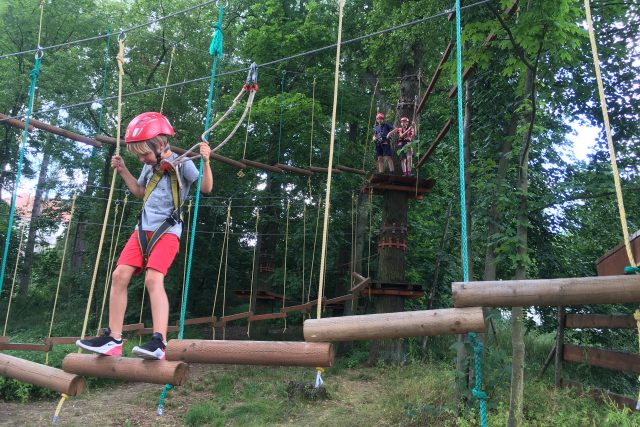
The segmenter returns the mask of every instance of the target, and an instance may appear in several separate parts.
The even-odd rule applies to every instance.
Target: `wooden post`
[[[558,306],[558,321],[556,342],[555,349],[555,376],[554,374],[556,388],[562,386],[562,365],[564,349],[564,333],[566,317],[565,314],[565,306]]]
[[[82,393],[86,384],[84,379],[80,376],[67,373],[62,370],[22,359],[0,353],[0,375],[4,377],[11,378],[72,396],[76,396]]]
[[[127,381],[161,384],[170,384],[176,386],[184,385],[188,375],[188,367],[187,363],[156,360],[146,360],[138,358],[131,358],[95,355],[72,353],[63,358],[62,369],[66,372],[87,376],[116,379]]]
[[[231,364],[281,366],[329,367],[333,365],[334,351],[332,344],[328,343],[287,342],[269,341],[257,341],[189,340],[170,340],[167,346],[166,353],[167,360],[177,360],[194,363]]]
[[[614,276],[550,279],[493,281],[475,282],[468,284],[455,281],[452,285],[453,298],[455,307],[515,307],[573,305],[626,303],[640,303],[640,275],[622,275]]]
[[[323,341],[341,341],[387,339],[396,339],[405,337],[416,336],[459,334],[470,332],[486,332],[482,308],[466,308],[464,309],[444,309],[407,312],[387,313],[319,319],[309,319],[304,322],[304,334],[305,340],[314,342]]]

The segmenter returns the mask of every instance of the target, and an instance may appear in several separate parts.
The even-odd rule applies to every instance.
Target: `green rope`
[[[204,160],[201,156],[199,164],[199,174],[196,189],[195,204],[193,212],[192,225],[189,246],[188,258],[185,279],[185,284],[181,308],[180,327],[178,339],[183,339],[184,333],[184,326],[186,311],[186,305],[188,298],[192,260],[195,238],[199,204],[200,198],[200,191],[204,164]],[[222,44],[223,40],[222,31],[222,22],[224,7],[221,3],[220,7],[218,21],[214,26],[214,32],[209,51],[213,58],[206,117],[204,129],[209,129],[213,110],[212,106],[215,87],[215,80],[218,58],[222,56]],[[173,386],[166,384],[160,396],[157,408],[157,414],[161,416],[164,412],[164,401],[167,393]]]
[[[285,80],[286,70],[282,70],[281,84],[280,107],[280,121],[279,126],[278,149],[278,163],[280,163],[281,149],[281,144],[283,128],[284,101],[284,84]]]
[[[22,171],[25,149],[28,136],[28,131],[30,118],[33,106],[36,84],[39,75],[42,55],[42,49],[36,53],[34,66],[30,74],[31,83],[29,90],[29,100],[25,117],[23,137],[20,146],[16,178],[12,195],[10,209],[7,232],[6,234],[4,251],[2,260],[2,264],[0,268],[0,294],[1,292],[4,279],[11,234],[15,213],[16,200]]]

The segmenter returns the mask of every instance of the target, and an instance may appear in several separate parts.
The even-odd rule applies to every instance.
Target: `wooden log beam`
[[[443,309],[408,312],[386,313],[319,319],[309,319],[304,322],[304,337],[306,341],[314,342],[392,339],[415,336],[425,336],[459,334],[470,332],[485,332],[485,327],[482,308],[475,307],[462,309]]]
[[[249,318],[250,321],[259,321],[277,319],[285,318],[287,317],[286,312],[279,312],[279,313],[257,314],[251,315]]]
[[[363,170],[349,167],[341,165],[337,165],[336,168],[337,169],[343,172],[351,173],[361,175],[365,177],[367,173]]]
[[[627,303],[640,303],[640,275],[624,275],[620,276],[526,280],[482,281],[468,283],[456,282],[452,284],[454,307],[470,307],[474,306],[491,307],[515,307],[573,305]]]
[[[416,168],[420,168],[433,153],[439,144],[444,138],[449,131],[452,125],[453,119],[449,118],[440,131],[431,145],[427,150],[423,156],[419,161],[416,166]]]
[[[276,173],[283,173],[283,170],[275,166],[270,165],[259,162],[246,159],[242,159],[242,162],[246,164],[248,166],[259,169]]]
[[[144,323],[137,323],[133,324],[129,324],[123,325],[122,332],[127,332],[136,331],[144,328]]]
[[[249,317],[254,314],[252,313],[254,312],[241,312],[243,313],[239,313],[231,315],[224,316],[219,319],[218,323],[226,324],[228,322],[244,319]]]
[[[98,141],[68,130],[42,122],[32,118],[29,120],[30,126],[30,132],[33,127],[40,129],[52,134],[67,138],[72,140],[90,145],[96,147],[100,147],[101,143]],[[17,122],[22,123],[22,125],[15,126],[24,129],[24,123],[18,120]],[[2,115],[0,113],[0,119],[7,118],[9,116]],[[11,119],[10,119],[5,123],[13,125]]]
[[[0,353],[0,376],[11,378],[31,384],[46,388],[53,391],[66,394],[70,396],[76,396],[82,393],[86,385],[84,378],[80,376],[67,373],[62,370]]]
[[[278,163],[274,165],[274,166],[280,169],[290,172],[296,173],[305,176],[311,176],[315,173],[309,170],[297,167],[279,163]]]
[[[66,345],[75,344],[78,339],[79,341],[80,337],[50,337],[45,339],[45,343],[52,346],[57,345]],[[90,339],[95,337],[88,336],[84,338],[86,339]]]
[[[16,128],[24,130],[26,124],[22,121],[17,119],[9,118],[11,117],[3,114],[0,114],[0,124],[9,125]],[[35,129],[31,123],[29,126],[29,132],[31,132]]]
[[[184,323],[185,326],[195,325],[199,325],[204,324],[214,326],[217,321],[216,317],[206,316],[208,317],[202,317],[190,319],[185,320]]]
[[[170,340],[167,346],[166,353],[167,360],[177,360],[194,363],[229,364],[280,366],[332,367],[334,359],[334,350],[332,345],[328,343],[289,342],[267,341],[240,341],[210,340]]]
[[[589,365],[618,371],[629,372],[640,374],[640,355],[636,353],[630,353],[608,350],[594,348],[582,347],[569,344],[564,344],[563,356],[563,360],[578,363],[584,363]]]
[[[416,114],[420,114],[422,111],[429,96],[433,91],[443,69],[443,65],[448,59],[452,51],[454,45],[453,42],[449,42],[438,64],[429,84],[421,101],[417,109]]]
[[[280,309],[281,314],[282,313],[295,312],[306,312],[310,310],[312,308],[307,304],[300,304],[302,305],[297,305],[284,307]]]
[[[328,173],[328,168],[324,167],[320,167],[310,166],[309,169],[310,170],[317,173]],[[337,174],[342,172],[341,170],[334,168],[332,171],[333,174]]]
[[[365,278],[354,271],[351,275],[359,281],[350,289],[351,293],[355,295],[371,284],[371,279],[369,278]]]
[[[333,298],[327,299],[324,303],[325,307],[327,305],[336,304],[347,301],[351,301],[354,299],[354,295],[350,293],[345,295]]]
[[[189,369],[186,363],[161,360],[146,360],[138,358],[131,358],[72,353],[63,358],[62,369],[66,372],[86,376],[115,379],[134,382],[141,382],[159,384],[170,384],[176,386],[182,386],[186,381]]]
[[[153,327],[149,327],[151,328],[142,328],[135,331],[135,335],[151,335],[155,332],[156,332]],[[170,325],[167,329],[167,333],[178,332],[179,332],[180,328],[179,326]]]
[[[566,317],[566,328],[587,328],[610,329],[636,329],[637,325],[633,315],[615,315],[593,314],[568,314]]]
[[[20,343],[0,343],[0,350],[28,351],[47,352],[51,350],[51,345],[47,344]]]

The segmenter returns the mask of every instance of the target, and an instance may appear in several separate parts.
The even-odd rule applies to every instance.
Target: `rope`
[[[39,26],[37,40],[37,45],[40,50],[40,45],[42,30],[43,18],[43,14],[45,2],[46,1],[42,0],[40,2],[40,11]]]
[[[61,397],[54,414],[52,418],[52,424],[56,424],[58,420],[59,416],[60,413],[65,402],[69,397],[67,394],[63,393],[62,392]]]
[[[309,167],[313,166],[312,165],[312,154],[313,146],[314,128],[314,124],[315,102],[315,95],[316,81],[317,79],[315,75],[314,76],[312,87],[312,95],[311,118],[311,128],[310,133],[309,156]]]
[[[190,197],[187,208],[187,226],[186,228],[187,232],[185,242],[185,254],[183,266],[183,279],[181,297],[180,301],[184,300],[184,293],[186,281],[186,269],[188,258],[187,243],[189,239],[189,235],[191,220],[191,213],[192,201]]]
[[[371,250],[372,234],[372,214],[373,208],[372,204],[373,200],[373,193],[371,190],[369,193],[369,221],[368,244],[367,267],[367,277],[370,277],[371,272],[370,271]]]
[[[482,389],[482,364],[481,364],[483,352],[483,345],[481,341],[477,339],[477,334],[473,332],[468,334],[474,349],[475,382],[475,385],[471,392],[473,396],[480,401],[480,410],[481,426],[487,426],[487,412],[486,403],[488,396]]]
[[[252,109],[250,106],[249,110],[245,135],[245,140],[244,145],[242,158],[245,159],[246,157],[246,150],[247,148],[249,131],[251,126],[251,113]],[[239,170],[240,173],[243,170]],[[244,172],[243,175],[241,176],[244,176]]]
[[[116,227],[113,226],[110,241],[109,254],[107,258],[108,262],[103,289],[103,298],[98,323],[97,329],[96,336],[100,335],[101,324],[104,312],[104,309],[109,289],[110,279],[110,273],[115,257],[114,252]],[[116,205],[114,211],[114,215],[113,219],[114,225],[118,220],[118,216],[120,205],[119,201],[116,201]]]
[[[76,195],[75,193],[72,199],[72,204],[70,213],[69,222],[66,233],[63,248],[63,252],[61,261],[60,266],[59,275],[57,283],[56,290],[50,323],[49,329],[48,333],[47,338],[51,337],[55,316],[60,287],[64,269],[65,262],[69,236],[71,229],[71,223],[75,211],[76,199]],[[47,351],[45,355],[45,364],[48,364],[49,351]]]
[[[22,225],[18,250],[16,257],[16,263],[14,268],[14,272],[11,286],[10,290],[9,301],[8,303],[3,332],[2,336],[6,336],[7,326],[11,308],[13,298],[14,290],[20,258],[20,253],[21,255],[26,225]]]
[[[212,312],[212,317],[214,316],[218,293],[222,268],[222,265],[225,253],[225,247],[228,252],[228,241],[230,220],[231,206],[232,201],[229,201],[229,205],[227,207],[227,213],[225,225],[225,229],[221,251],[220,260],[217,278],[216,288]],[[226,300],[226,286],[224,291],[224,297]],[[222,312],[224,317],[224,299],[223,302],[223,310]]]
[[[169,80],[171,72],[173,59],[175,54],[176,49],[174,45],[171,52],[171,53],[166,80],[165,83],[165,87],[163,93],[161,105],[160,109],[160,113],[162,113],[165,100],[166,97],[167,87]]]
[[[282,308],[285,309],[286,293],[287,266],[288,245],[289,235],[289,220],[290,206],[290,202],[288,199],[287,204],[286,215],[285,238],[285,246],[283,271],[283,297]],[[286,331],[287,325],[286,320],[286,316],[285,318],[284,331]]]
[[[302,258],[302,285],[301,300],[301,304],[304,304],[305,286],[306,282],[305,281],[306,259],[306,213],[307,207],[305,202],[303,208],[303,213],[302,217],[303,227],[303,235]]]
[[[313,279],[313,270],[315,261],[316,247],[317,240],[319,227],[320,214],[322,205],[322,196],[319,196],[318,207],[315,230],[313,247],[311,265],[309,277],[309,283],[307,297],[307,302],[310,302],[311,286]]]
[[[14,186],[14,190],[12,195],[5,244],[0,272],[0,294],[1,294],[5,273],[6,265],[9,249],[11,234],[15,215],[16,201],[23,165],[25,149],[28,136],[29,122],[34,102],[36,85],[40,70],[41,59],[43,54],[41,50],[36,53],[34,66],[30,74],[31,83],[29,89],[29,98],[25,120],[25,125],[19,151],[19,156],[17,168],[16,179]]]
[[[376,80],[372,94],[370,105],[370,108],[368,116],[367,131],[366,138],[363,144],[363,155],[362,170],[365,170],[366,155],[369,142],[371,138],[371,130],[372,132],[371,120],[373,111],[373,107],[375,99],[375,94],[376,94],[379,81]]]
[[[326,257],[329,219],[333,161],[335,137],[339,81],[340,59],[342,32],[342,24],[344,0],[338,0],[338,33],[335,68],[334,75],[334,85],[331,132],[330,137],[329,155],[325,201],[324,218],[322,242],[318,295],[317,318],[320,319],[322,307],[321,301],[324,293],[324,277]]]
[[[286,74],[286,70],[282,70],[281,83],[280,106],[280,113],[278,143],[278,163],[280,163],[281,149],[281,145],[283,125],[284,103],[284,83]]]
[[[109,61],[109,55],[110,45],[112,26],[112,22],[113,21],[109,20],[109,24],[107,32],[107,36],[104,54],[104,59],[103,76],[101,96],[104,99],[106,96],[107,84],[107,80]],[[102,132],[104,106],[101,101],[99,112],[97,133]],[[96,155],[95,154],[95,146],[92,150],[92,156]]]
[[[117,172],[113,171],[110,189],[100,238],[97,251],[95,264],[89,293],[83,323],[82,330],[80,336],[84,337],[86,333],[93,294],[99,269],[100,260],[105,237],[112,200],[117,176]],[[118,94],[117,117],[116,142],[115,155],[120,155],[121,130],[122,108],[122,84],[124,73],[123,67],[124,61],[124,47],[125,49],[124,37],[119,36],[119,52],[117,56],[118,70]],[[78,354],[82,350],[78,348]]]
[[[258,227],[260,215],[259,208],[256,211],[256,224],[255,228],[256,240],[256,244],[254,245],[252,263],[252,269],[250,287],[249,312],[252,312],[254,308],[253,305],[253,299],[254,281],[256,266],[256,252],[258,244],[257,239],[259,238],[258,233]],[[247,337],[250,333],[250,327],[251,323],[249,320],[247,330]]]
[[[627,256],[632,267],[636,266],[631,247],[623,198],[619,174],[617,165],[615,149],[613,143],[606,101],[602,79],[596,41],[594,32],[589,0],[585,0],[585,7],[588,30],[592,53],[593,57],[599,96],[603,117],[609,152],[613,174],[619,213]]]

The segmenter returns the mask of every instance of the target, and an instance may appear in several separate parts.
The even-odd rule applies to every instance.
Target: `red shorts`
[[[122,251],[116,265],[126,265],[138,268],[137,275],[141,272],[143,268],[151,268],[161,272],[165,277],[179,249],[179,239],[175,234],[166,233],[157,241],[152,250],[146,265],[144,267],[142,252],[138,240],[138,231],[136,230],[130,237]],[[151,237],[152,231],[147,231],[147,238]]]

